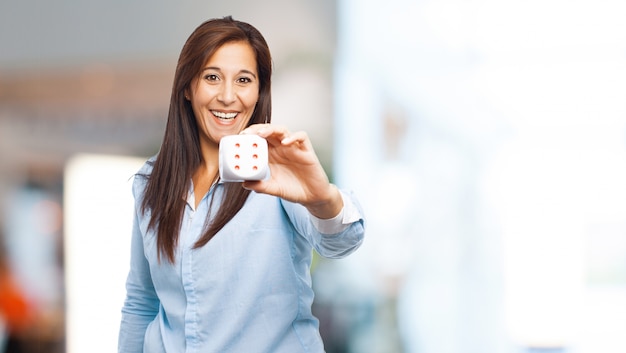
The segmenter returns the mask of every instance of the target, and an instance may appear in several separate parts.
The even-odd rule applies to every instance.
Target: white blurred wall
[[[371,281],[369,296],[397,304],[397,321],[406,352],[520,352],[532,347],[560,349],[564,352],[620,352],[626,348],[621,332],[626,326],[622,313],[625,308],[626,264],[614,249],[626,250],[625,174],[626,72],[626,7],[621,1],[401,1],[339,1],[338,55],[336,63],[336,170],[338,182],[356,187],[369,214],[369,239],[351,266]],[[376,343],[388,339],[371,325],[370,331],[361,332],[365,340]],[[368,352],[385,352],[370,343]]]

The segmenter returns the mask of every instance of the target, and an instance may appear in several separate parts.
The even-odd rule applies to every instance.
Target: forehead
[[[242,41],[236,41],[234,42],[228,42],[219,47],[206,61],[204,68],[210,67],[222,70],[234,70],[238,71],[243,70],[251,71],[256,73],[257,67],[256,55],[252,47],[248,42]]]

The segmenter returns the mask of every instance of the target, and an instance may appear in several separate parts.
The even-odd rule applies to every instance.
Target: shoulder
[[[135,173],[133,183],[133,192],[136,197],[138,192],[142,192],[145,187],[153,169],[154,162],[156,159],[156,155],[146,160],[146,161],[139,170]]]
[[[136,176],[142,175],[147,176],[149,176],[152,171],[154,163],[156,160],[156,155],[155,155],[146,160],[146,161],[138,171],[136,174]]]

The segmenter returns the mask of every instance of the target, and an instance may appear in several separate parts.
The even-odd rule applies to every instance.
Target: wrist
[[[340,192],[336,186],[332,184],[329,184],[328,192],[327,194],[328,196],[319,201],[311,203],[304,205],[311,214],[316,217],[320,219],[330,219],[336,217],[340,213],[343,208],[343,199]]]

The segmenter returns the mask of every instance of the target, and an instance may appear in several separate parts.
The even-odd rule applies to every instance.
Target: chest
[[[278,278],[294,270],[295,250],[300,247],[296,242],[300,240],[277,198],[264,195],[252,194],[242,209],[205,245],[199,248],[194,247],[195,243],[202,234],[210,220],[208,202],[202,201],[197,209],[187,208],[182,221],[175,263],[159,262],[157,258],[156,237],[152,231],[144,235],[144,248],[156,286],[173,287],[184,286],[186,281],[193,281],[207,287],[216,286],[226,282],[233,283],[270,278]]]

